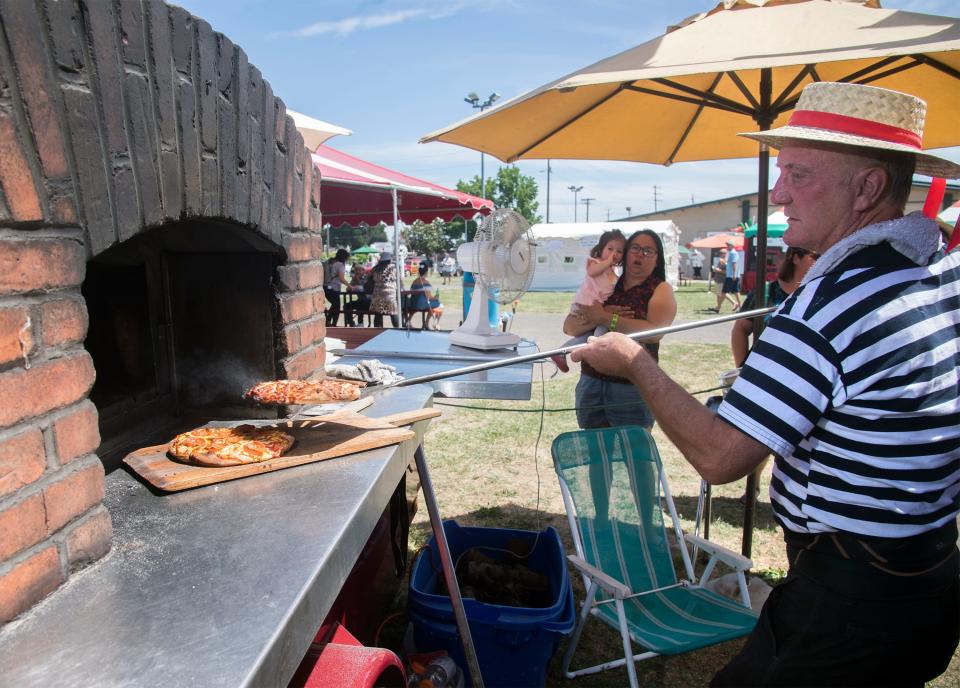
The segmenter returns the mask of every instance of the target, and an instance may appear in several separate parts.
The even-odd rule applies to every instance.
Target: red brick
[[[19,563],[4,575],[0,576],[0,623],[5,623],[28,609],[58,587],[65,580],[56,547],[50,546]]]
[[[326,331],[325,328],[325,322],[323,318],[317,318],[300,324],[300,338],[303,346],[307,346],[311,344],[320,342],[324,339]]]
[[[70,298],[47,302],[41,305],[40,310],[42,329],[42,341],[45,346],[53,346],[67,342],[81,342],[86,336],[88,324],[88,316],[85,304],[82,300]]]
[[[308,377],[318,370],[322,369],[325,364],[325,349],[322,345],[306,349],[290,357],[283,361],[283,365],[287,379],[304,379]]]
[[[76,526],[67,536],[67,552],[70,570],[73,571],[95,561],[105,555],[110,549],[112,533],[112,525],[110,517],[105,508],[99,506],[91,515]]]
[[[102,502],[104,494],[104,473],[102,465],[98,459],[93,459],[84,468],[64,474],[62,478],[46,487],[43,492],[49,532],[54,533],[72,520]]]
[[[307,318],[314,314],[314,298],[312,294],[297,294],[292,296],[280,299],[280,309],[282,321],[287,324]]]
[[[299,289],[299,268],[295,265],[282,265],[277,270],[281,291],[290,292],[295,291]]]
[[[15,124],[10,114],[0,111],[0,183],[13,219],[19,221],[35,221],[43,219],[41,206],[28,164],[17,140]]]
[[[323,252],[323,247],[322,240],[319,234],[305,233],[289,233],[283,235],[283,247],[287,254],[287,263],[301,262],[320,259]]]
[[[23,359],[23,349],[25,348],[28,354],[32,354],[34,346],[33,327],[23,329],[29,316],[28,310],[23,307],[0,308],[0,364]]]
[[[40,415],[54,409],[72,404],[86,397],[93,383],[95,375],[92,360],[86,351],[34,365],[30,370],[16,369],[0,374],[0,427],[7,427],[23,419]]]
[[[42,476],[46,467],[45,451],[42,433],[38,428],[31,428],[0,442],[0,498],[12,493],[34,482]]]
[[[44,289],[59,288],[79,285],[83,281],[85,266],[84,250],[80,242],[66,239],[36,239],[27,241],[5,240],[0,241],[0,293],[19,293]]]
[[[318,261],[299,267],[299,288],[306,289],[317,287],[322,285],[324,277],[322,264]]]
[[[53,432],[58,459],[63,463],[93,452],[99,445],[101,440],[98,427],[98,414],[95,405],[88,400],[83,402],[79,408],[53,423]]]
[[[0,561],[8,560],[15,554],[43,540],[48,534],[46,523],[43,500],[41,494],[36,494],[0,510]]]
[[[301,347],[301,337],[299,325],[294,324],[283,328],[281,335],[281,347],[283,351],[289,354],[299,351]]]

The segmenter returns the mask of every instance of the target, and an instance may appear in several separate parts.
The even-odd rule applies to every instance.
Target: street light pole
[[[597,199],[593,198],[585,198],[580,201],[585,204],[586,210],[586,222],[589,222],[590,204]]]
[[[478,95],[474,92],[471,92],[463,99],[475,109],[482,111],[490,106],[500,98],[499,94],[495,92],[491,93],[485,100],[481,101]],[[486,199],[485,186],[485,172],[484,168],[485,156],[481,150],[480,197]]]
[[[548,158],[547,162],[546,175],[546,223],[549,224],[550,222],[550,182],[551,172],[552,168],[550,162],[551,162]]]
[[[579,186],[569,185],[568,190],[572,191],[574,195],[574,222],[577,223],[577,194],[583,189],[583,185]]]

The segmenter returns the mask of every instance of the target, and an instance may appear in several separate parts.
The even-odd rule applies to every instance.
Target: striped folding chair
[[[557,437],[551,448],[576,552],[567,558],[582,575],[587,593],[563,661],[563,670],[568,678],[598,672],[626,664],[632,688],[638,686],[634,662],[662,654],[679,654],[745,635],[755,626],[756,614],[751,610],[744,572],[753,566],[749,559],[696,536],[682,533],[658,452],[651,435],[641,427],[625,426],[564,433]],[[585,624],[591,614],[621,632],[625,658],[574,671],[569,667]],[[703,587],[719,560],[735,569],[740,583],[740,604]],[[686,577],[678,581],[663,516],[664,506],[671,518]],[[690,543],[711,556],[698,583],[687,548]],[[645,649],[634,655],[632,643]]]

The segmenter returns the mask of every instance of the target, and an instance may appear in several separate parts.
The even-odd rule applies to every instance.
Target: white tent
[[[663,243],[667,278],[672,287],[677,288],[679,261],[679,242],[680,230],[672,220],[659,221],[645,221],[537,224],[530,228],[537,244],[537,262],[530,291],[575,291],[586,277],[586,261],[590,251],[596,244],[603,232],[617,228],[627,237],[642,229],[650,229],[657,233]]]

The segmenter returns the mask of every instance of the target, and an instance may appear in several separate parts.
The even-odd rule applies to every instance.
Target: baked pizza
[[[168,451],[171,457],[181,462],[200,466],[217,467],[257,463],[282,456],[291,448],[295,441],[293,436],[274,427],[258,427],[246,424],[233,427],[203,427],[180,434],[171,441]]]
[[[279,380],[259,383],[247,391],[243,396],[263,404],[280,405],[319,404],[359,400],[362,383],[326,378],[319,380]]]

